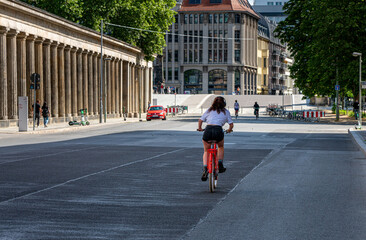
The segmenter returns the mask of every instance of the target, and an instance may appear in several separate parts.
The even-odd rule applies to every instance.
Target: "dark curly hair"
[[[219,96],[215,98],[213,102],[211,108],[210,106],[209,111],[217,111],[217,113],[224,112],[222,113],[226,114],[225,110],[226,104],[226,102],[224,98],[225,97]]]

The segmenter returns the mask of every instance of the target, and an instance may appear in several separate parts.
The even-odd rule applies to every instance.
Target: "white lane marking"
[[[21,159],[7,161],[5,162],[1,162],[0,165],[7,164],[7,163],[11,163],[23,161],[31,159],[40,158],[46,157],[53,156],[61,154],[76,152],[80,151],[93,149],[97,148],[101,148],[101,146],[97,146],[99,147],[92,147],[80,149],[66,151],[60,152],[49,154],[38,156],[34,156]]]
[[[17,197],[13,198],[0,202],[0,205],[3,205],[12,201],[20,199],[37,194],[43,192],[62,186],[72,182],[76,182],[76,181],[90,177],[96,175],[114,170],[119,168],[124,167],[138,163],[161,157],[162,156],[181,151],[186,149],[188,148],[183,148],[181,149],[180,149],[164,153],[154,156],[139,160],[136,161],[123,164],[97,172],[86,175],[73,179],[67,181],[56,185],[27,194]]]

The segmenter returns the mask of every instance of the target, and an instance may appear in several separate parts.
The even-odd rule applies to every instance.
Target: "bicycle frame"
[[[218,145],[214,142],[215,143],[211,143],[211,147],[212,148],[208,149],[207,155],[208,153],[207,165],[209,177],[209,187],[211,192],[213,192],[217,185],[218,169],[217,147],[217,146]]]

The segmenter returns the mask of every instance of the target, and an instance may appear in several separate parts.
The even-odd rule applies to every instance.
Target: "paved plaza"
[[[235,121],[234,133],[225,136],[225,164],[228,170],[219,177],[218,192],[209,193],[208,182],[200,181],[202,154],[201,133],[196,132],[198,115],[171,118],[166,121],[141,122],[137,121],[121,122],[114,121],[98,126],[71,128],[66,126],[31,134],[8,132],[0,133],[0,239],[204,239],[320,239],[363,239],[366,234],[364,223],[366,219],[365,156],[348,132],[351,125],[296,122],[276,118],[262,117],[257,121],[252,117],[241,116]]]

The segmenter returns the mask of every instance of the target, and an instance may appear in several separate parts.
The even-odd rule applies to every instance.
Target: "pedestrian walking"
[[[49,108],[46,101],[45,103],[44,101],[44,103],[42,107],[42,114],[44,121],[44,127],[47,127],[49,121],[50,113]]]
[[[36,101],[35,112],[35,119],[37,122],[37,127],[39,127],[40,115],[41,110],[40,101],[38,100]],[[32,106],[32,113],[34,113],[34,103]]]

